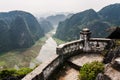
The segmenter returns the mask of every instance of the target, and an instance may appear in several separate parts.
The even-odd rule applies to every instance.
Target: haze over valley
[[[80,36],[80,30],[81,32],[83,28],[89,28],[91,32],[92,32],[91,37],[100,38],[106,38],[115,30],[120,27],[120,1],[118,0],[110,0],[102,1],[94,0],[86,2],[87,1],[81,1],[77,0],[73,1],[65,0],[58,1],[54,0],[49,1],[47,0],[43,1],[41,0],[34,1],[32,0],[28,1],[30,2],[21,0],[21,2],[16,0],[11,0],[11,2],[10,3],[5,1],[0,0],[0,52],[0,71],[7,69],[13,68],[19,70],[24,67],[32,68],[33,69],[51,58],[57,56],[56,49],[57,46],[66,42],[72,41],[75,40],[79,40]],[[8,5],[6,8],[4,4]],[[1,72],[0,72],[0,76],[3,73]],[[21,3],[17,5],[16,3]],[[96,4],[92,4],[95,3],[96,1]]]

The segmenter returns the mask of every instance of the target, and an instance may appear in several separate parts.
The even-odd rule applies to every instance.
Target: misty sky
[[[78,12],[88,9],[92,8],[97,11],[101,9],[103,7],[107,5],[116,3],[120,3],[120,0],[0,0],[0,12],[5,12],[13,10],[21,10],[30,12],[34,14],[42,14],[47,13],[62,12]]]

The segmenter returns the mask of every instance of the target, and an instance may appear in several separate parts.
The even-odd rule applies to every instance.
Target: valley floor
[[[52,36],[54,31],[50,31],[52,32],[47,33],[45,37],[39,39],[32,47],[25,49],[20,49],[11,51],[4,53],[0,53],[0,70],[8,68],[16,68],[16,69],[20,67],[29,67],[30,64],[31,66],[30,62],[32,62],[36,64],[37,65],[41,64],[37,61],[35,59],[38,55],[42,46],[44,45],[46,40],[50,37]]]
[[[40,39],[31,47],[26,49],[21,49],[10,51],[5,53],[1,53],[0,56],[0,65],[1,69],[8,68],[13,68],[14,66],[17,67],[15,66],[20,67],[28,67],[31,60],[33,60],[38,54],[40,49],[45,42],[45,40],[48,38],[44,37]]]

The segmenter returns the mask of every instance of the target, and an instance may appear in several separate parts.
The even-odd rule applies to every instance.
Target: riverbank
[[[30,61],[34,59],[38,54],[40,49],[47,39],[47,37],[42,37],[44,38],[40,38],[32,47],[24,49],[19,49],[11,51],[5,53],[1,53],[0,56],[0,70],[8,68],[14,68],[15,67],[16,69],[16,65],[18,67],[29,67],[29,65]]]
[[[0,56],[0,70],[8,68],[16,68],[27,67],[34,66],[35,68],[35,66],[40,64],[41,63],[45,60],[49,58],[51,56],[56,55],[56,48],[58,41],[61,43],[59,40],[56,40],[53,38],[51,37],[55,34],[56,30],[57,29],[55,29],[51,31],[45,35],[45,37],[39,39],[32,47],[25,49],[21,49],[10,51],[5,53],[1,53]],[[57,43],[55,42],[57,41]]]

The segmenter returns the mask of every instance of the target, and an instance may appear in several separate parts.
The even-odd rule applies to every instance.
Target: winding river
[[[56,50],[57,44],[53,38],[52,39],[51,35],[47,34],[46,35],[48,38],[45,43],[40,50],[39,54],[38,55],[35,59],[34,62],[32,60],[30,63],[30,68],[34,68],[36,66],[36,62],[35,61],[40,62],[38,63],[42,63],[50,58],[55,55],[56,55]],[[55,34],[55,30],[51,32],[52,35]]]
[[[48,59],[54,55],[56,55],[56,49],[57,45],[55,41],[54,41],[52,37],[48,38],[48,39],[44,45],[42,47],[40,51],[38,57],[37,55],[36,60],[40,61],[38,62],[43,62]]]

